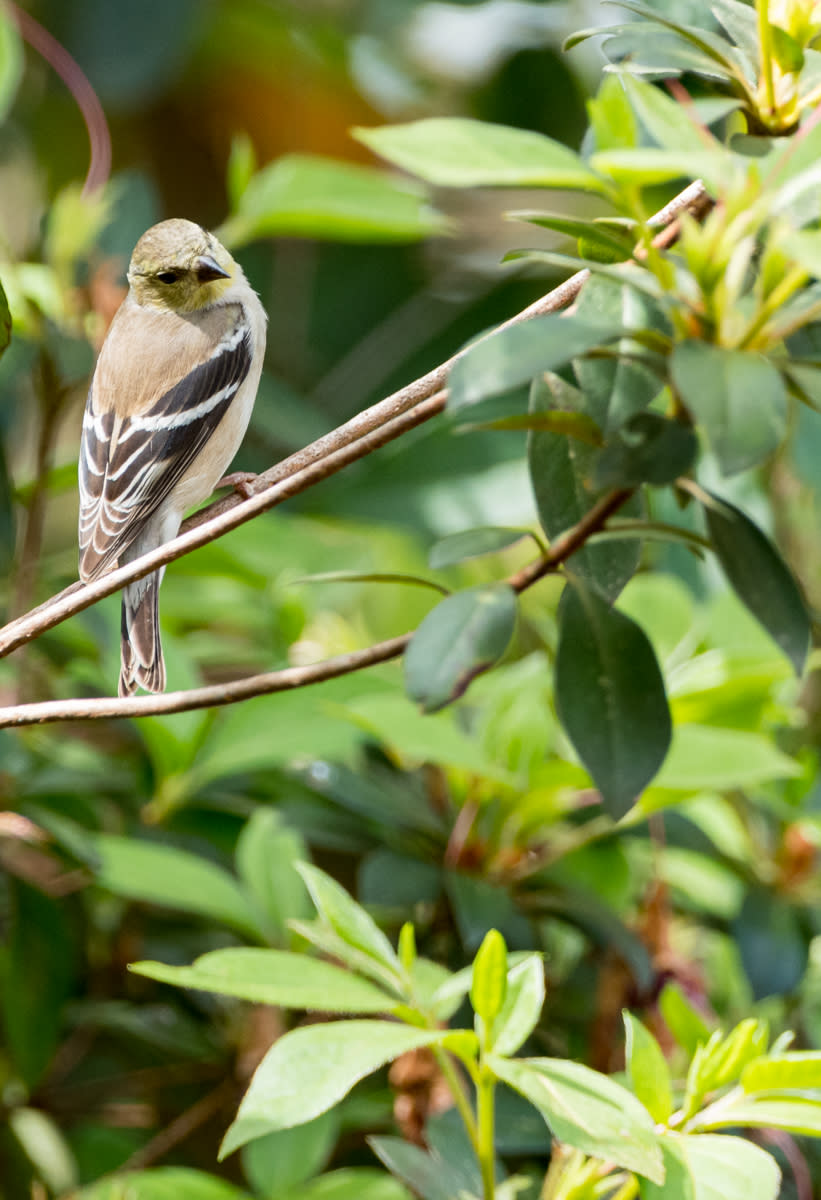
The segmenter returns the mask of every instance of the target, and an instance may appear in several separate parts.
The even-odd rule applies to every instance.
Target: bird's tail
[[[166,685],[166,671],[160,638],[159,621],[159,589],[162,573],[158,571],[124,588],[122,600],[121,638],[121,671],[119,683],[119,696],[132,695],[139,686],[151,692],[162,692]]]

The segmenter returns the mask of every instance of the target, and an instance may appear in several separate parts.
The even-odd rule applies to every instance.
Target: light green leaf
[[[474,960],[470,993],[471,1003],[476,1014],[488,1028],[499,1014],[504,1004],[507,990],[507,950],[504,939],[496,929],[490,929],[484,938]]]
[[[238,133],[232,138],[226,173],[226,189],[230,206],[233,210],[239,205],[241,198],[251,181],[257,169],[257,160],[253,140],[245,133]]]
[[[706,1043],[710,1035],[710,1031],[703,1018],[684,995],[678,986],[668,982],[663,989],[659,998],[659,1009],[668,1027],[678,1043],[684,1048],[690,1057],[694,1055],[700,1042]]]
[[[741,730],[708,726],[685,725],[675,729],[668,757],[655,781],[654,787],[680,790],[692,793],[711,788],[717,789],[751,787],[771,780],[796,777],[801,773],[799,765],[778,749],[762,735]]]
[[[774,545],[743,512],[728,502],[709,493],[709,499],[702,504],[709,533],[725,574],[738,597],[769,633],[791,661],[797,674],[802,673],[810,646],[812,632],[809,614],[794,578]]]
[[[398,958],[386,936],[362,906],[356,903],[343,887],[328,875],[310,864],[304,863],[298,865],[298,869],[308,888],[320,915],[342,940],[370,957],[387,971],[402,979],[402,969]]]
[[[211,1174],[183,1167],[161,1167],[115,1176],[101,1180],[73,1194],[72,1200],[250,1200],[248,1193]]]
[[[621,262],[631,257],[635,248],[635,235],[630,228],[600,220],[585,220],[546,213],[522,211],[508,212],[508,218],[523,221],[577,239],[580,256],[586,258],[599,258],[604,262],[612,263]]]
[[[14,100],[22,76],[24,65],[24,58],[21,38],[17,25],[9,13],[4,9],[0,9],[0,121],[5,118]]]
[[[591,167],[602,175],[611,177],[615,182],[637,186],[648,186],[683,179],[693,180],[701,178],[710,190],[723,190],[732,176],[734,164],[729,154],[708,150],[681,152],[673,150],[640,147],[627,149],[614,149],[598,152],[591,157]]]
[[[743,1071],[740,1082],[745,1092],[812,1089],[821,1090],[821,1051],[797,1051],[775,1056],[761,1057],[748,1064]]]
[[[780,1190],[781,1175],[775,1160],[763,1149],[740,1137],[708,1135],[683,1135],[672,1133],[660,1140],[665,1159],[666,1173],[664,1185],[642,1184],[642,1200],[715,1200],[776,1200]]]
[[[626,1065],[633,1092],[645,1106],[656,1123],[666,1123],[673,1112],[673,1101],[670,1071],[665,1057],[658,1042],[651,1032],[631,1013],[623,1011],[626,1037]]]
[[[401,1054],[418,1047],[442,1043],[450,1036],[448,1032],[417,1029],[393,1021],[343,1021],[314,1025],[293,1030],[277,1040],[262,1060],[240,1105],[236,1119],[226,1133],[220,1152],[221,1159],[261,1134],[298,1125],[319,1116],[343,1098],[358,1081]]]
[[[304,883],[296,869],[295,863],[307,859],[308,853],[304,840],[296,831],[288,828],[275,809],[259,807],[255,810],[241,832],[236,845],[235,855],[237,872],[258,912],[260,923],[266,930],[270,940],[285,941],[288,935],[287,922],[292,919],[306,918],[312,916],[312,909]]]
[[[555,674],[556,702],[561,720],[582,762],[601,793],[604,806],[614,819],[622,818],[661,767],[670,744],[671,725],[662,676],[651,645],[640,627],[590,590],[568,584],[560,608],[560,625]]]
[[[661,89],[624,71],[621,76],[621,81],[634,110],[653,139],[663,148],[675,151],[701,153],[705,146],[705,131],[698,126],[684,106],[674,100]]]
[[[787,400],[784,382],[775,365],[762,355],[689,340],[678,344],[673,350],[670,366],[673,382],[683,401],[703,428],[725,474],[729,475],[758,465],[779,446],[785,436],[787,417]]]
[[[498,552],[520,541],[531,534],[526,528],[518,528],[485,526],[470,529],[449,535],[435,542],[429,551],[428,564],[433,569],[440,569],[476,557]]]
[[[664,1177],[662,1157],[650,1114],[631,1093],[610,1078],[574,1062],[547,1058],[512,1060],[489,1055],[488,1063],[499,1078],[526,1097],[541,1113],[556,1139],[594,1157],[606,1160],[660,1183]]]
[[[492,1045],[495,1053],[504,1056],[514,1055],[536,1027],[543,1007],[545,995],[544,965],[541,955],[533,954],[508,970],[507,991],[503,1007],[495,1020],[492,1033]]]
[[[438,186],[472,187],[479,186],[540,186],[578,189],[599,192],[605,190],[602,182],[577,154],[562,144],[531,130],[518,129],[465,118],[430,118],[402,125],[353,129],[353,136],[388,161]]]
[[[234,947],[209,952],[197,958],[191,966],[173,966],[148,961],[131,964],[130,970],[137,974],[181,987],[194,988],[236,997],[255,1003],[284,1007],[343,1013],[374,1013],[391,1011],[397,1004],[397,999],[370,982],[336,965],[304,955],[280,950],[245,947]]]
[[[236,211],[218,232],[222,240],[235,247],[260,237],[293,236],[332,239],[336,241],[399,242],[416,240],[445,230],[445,221],[430,206],[426,193],[419,186],[376,169],[312,155],[294,154],[282,157],[251,178],[238,200]]]
[[[212,862],[171,846],[114,835],[98,834],[91,837],[96,860],[95,875],[98,885],[127,899],[161,905],[221,921],[256,939],[261,935],[257,920],[244,894],[232,876]]]
[[[599,346],[611,341],[622,332],[621,322],[589,322],[565,315],[545,314],[492,333],[469,348],[454,365],[449,376],[448,410],[455,410],[527,383],[541,373],[553,370]]]
[[[435,712],[462,695],[474,677],[494,665],[504,654],[514,633],[517,611],[517,596],[509,584],[497,583],[462,590],[441,601],[425,618],[413,635],[404,656],[405,683],[408,694],[426,713]]]
[[[636,146],[638,138],[637,124],[633,110],[628,100],[619,77],[611,74],[604,76],[595,97],[587,101],[587,109],[596,152],[619,148],[632,148]]]
[[[821,1135],[821,1100],[794,1095],[780,1096],[769,1092],[747,1094],[736,1088],[732,1093],[704,1109],[691,1120],[690,1129],[705,1130],[738,1127],[767,1128],[779,1129],[795,1134],[817,1137]]]

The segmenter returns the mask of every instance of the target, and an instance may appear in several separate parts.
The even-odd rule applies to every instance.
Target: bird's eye
[[[164,271],[158,272],[156,278],[161,282],[165,284],[172,284],[178,281],[179,277],[179,272],[172,270],[168,270]]]

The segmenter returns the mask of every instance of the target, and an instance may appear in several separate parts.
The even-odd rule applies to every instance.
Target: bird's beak
[[[197,278],[200,283],[204,283],[223,278],[230,278],[230,273],[222,268],[210,255],[202,255],[195,260],[194,269]]]

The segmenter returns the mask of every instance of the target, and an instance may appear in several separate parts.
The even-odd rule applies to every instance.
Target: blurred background
[[[451,711],[423,719],[404,696],[399,664],[216,712],[0,732],[0,1017],[0,1199],[27,1200],[68,1195],[117,1168],[175,1164],[217,1173],[261,1197],[298,1197],[306,1176],[276,1174],[288,1155],[276,1139],[216,1167],[214,1150],[256,1062],[283,1026],[280,1013],[173,990],[126,974],[126,963],[145,957],[184,964],[206,950],[249,939],[206,904],[207,886],[181,898],[172,872],[141,871],[128,855],[133,842],[233,873],[268,914],[266,944],[293,945],[286,921],[307,911],[292,860],[311,855],[370,906],[393,936],[406,918],[416,921],[421,952],[459,969],[493,923],[513,948],[545,951],[550,1002],[534,1051],[577,1056],[604,1070],[622,1066],[619,1010],[627,1003],[653,1021],[662,984],[672,981],[700,1012],[734,1020],[753,1011],[798,1027],[804,1043],[821,1047],[821,967],[815,865],[820,833],[815,732],[799,714],[786,660],[729,595],[712,592],[709,573],[681,549],[648,560],[667,573],[639,575],[619,603],[647,627],[664,665],[681,740],[635,824],[613,834],[554,717],[551,684],[558,582],[549,580],[528,596],[510,658]],[[535,130],[578,148],[604,61],[595,43],[562,55],[563,36],[600,20],[599,5],[577,2],[393,0],[34,0],[19,7],[53,37],[46,53],[68,52],[90,82],[111,129],[112,173],[103,190],[83,199],[90,141],[76,98],[41,54],[17,36],[11,5],[0,28],[0,274],[15,319],[11,345],[0,361],[0,604],[11,617],[76,579],[76,464],[81,416],[94,356],[123,292],[125,267],[137,237],[156,220],[184,215],[226,236],[270,314],[266,365],[255,413],[235,468],[261,470],[437,364],[478,333],[528,304],[557,280],[500,260],[507,249],[535,243],[538,232],[505,219],[509,208],[589,209],[587,200],[495,192],[429,191],[382,169],[349,128],[456,114]],[[442,418],[168,569],[161,598],[170,689],[321,659],[414,628],[436,600],[430,589],[373,583],[305,583],[305,576],[334,570],[427,573],[427,549],[441,535],[482,524],[535,526],[521,433],[459,433]],[[0,663],[0,702],[114,693],[119,657],[119,598],[113,596]],[[806,540],[815,516],[815,443],[798,439],[792,461],[742,485],[749,509],[778,532],[813,595],[819,554]],[[374,1164],[362,1131],[392,1129],[399,1077],[362,1084],[321,1135],[324,1150],[301,1167]],[[549,1139],[508,1094],[499,1112],[500,1150],[538,1181]],[[498,555],[438,573],[454,587],[501,577],[533,553],[521,542]],[[434,1079],[424,1072],[402,1132],[413,1139],[426,1125]],[[675,804],[663,839],[652,839],[645,813]],[[187,1200],[224,1196],[194,1188]]]

